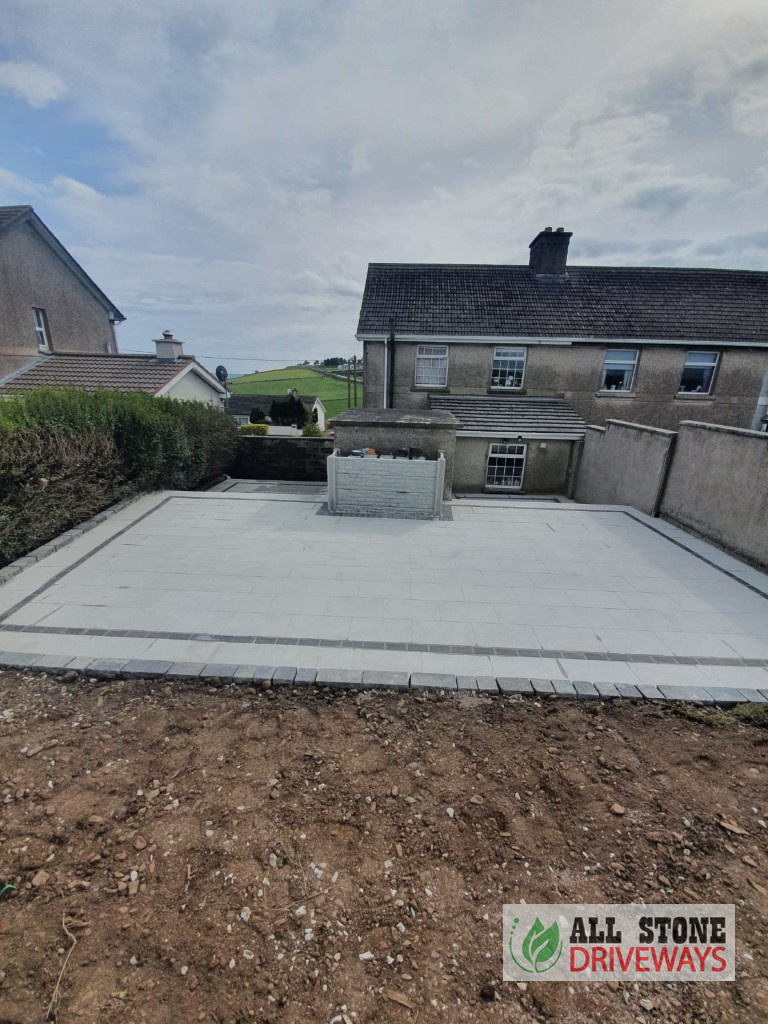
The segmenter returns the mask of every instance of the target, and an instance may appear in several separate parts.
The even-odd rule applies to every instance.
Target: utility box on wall
[[[437,459],[342,456],[337,450],[327,459],[329,506],[330,512],[364,515],[398,515],[419,518],[432,518],[441,516],[446,463],[443,453],[439,451]]]

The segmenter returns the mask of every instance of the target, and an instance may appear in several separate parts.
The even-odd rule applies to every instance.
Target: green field
[[[238,377],[229,382],[228,387],[233,394],[254,394],[281,395],[294,387],[302,395],[314,395],[320,398],[326,409],[329,417],[338,414],[349,407],[346,380],[335,379],[329,370],[303,366],[264,371]],[[358,379],[357,405],[362,407],[362,381]]]

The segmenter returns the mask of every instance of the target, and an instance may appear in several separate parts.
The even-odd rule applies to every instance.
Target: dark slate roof
[[[429,394],[430,409],[449,411],[461,422],[461,431],[487,432],[495,434],[502,433],[513,438],[519,435],[524,437],[545,435],[579,439],[585,435],[585,423],[564,399],[550,398],[494,396],[470,396]]]
[[[231,393],[227,403],[228,412],[233,415],[249,415],[254,407],[259,408],[268,416],[272,401],[283,401],[287,397],[286,393],[274,395]],[[316,400],[316,396],[299,395],[302,404],[312,407]]]
[[[413,264],[369,264],[357,333],[387,333],[393,316],[396,334],[541,337],[640,338],[691,341],[735,341],[768,343],[768,272],[733,270],[570,266],[564,278],[538,277],[526,266]]]
[[[173,361],[162,361],[151,355],[124,354],[120,355],[52,353],[42,356],[33,363],[0,381],[0,394],[11,394],[43,387],[73,387],[92,390],[98,387],[126,392],[142,391],[154,394],[178,375],[191,363],[196,365],[208,381],[212,377],[192,356]]]
[[[0,230],[18,217],[31,211],[32,207],[28,205],[10,206],[0,207]]]
[[[31,205],[0,207],[0,233],[17,222],[28,222],[81,282],[105,308],[109,310],[116,322],[123,322],[126,318],[98,286],[38,216]]]

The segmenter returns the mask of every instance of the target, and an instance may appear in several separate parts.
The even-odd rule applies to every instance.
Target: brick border
[[[187,680],[198,679],[215,679],[228,684],[263,688],[281,686],[300,688],[310,685],[335,689],[358,690],[393,690],[417,692],[469,693],[542,699],[609,700],[623,699],[670,703],[688,702],[724,706],[731,706],[742,703],[768,703],[768,688],[666,684],[595,682],[577,680],[456,675],[418,672],[413,673],[341,669],[312,669],[287,666],[240,665],[220,663],[175,662],[154,660],[94,658],[22,652],[0,652],[0,669],[31,669],[55,675],[62,675],[71,671],[104,679],[135,678]]]

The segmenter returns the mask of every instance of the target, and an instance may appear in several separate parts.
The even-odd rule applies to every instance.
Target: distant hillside
[[[240,376],[231,380],[229,386],[232,394],[274,395],[284,393],[293,388],[303,395],[314,395],[320,398],[325,406],[329,416],[335,415],[348,408],[346,379],[338,379],[338,372],[327,368],[297,366]],[[362,380],[358,379],[358,406],[362,406]]]

